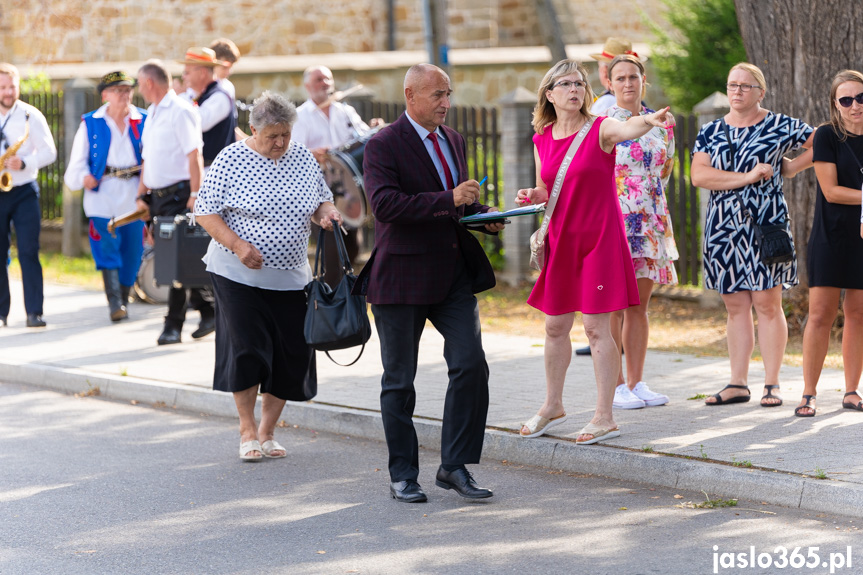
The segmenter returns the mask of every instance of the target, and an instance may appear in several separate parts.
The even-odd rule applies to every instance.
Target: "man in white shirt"
[[[139,93],[151,104],[148,110],[147,128],[142,136],[143,162],[138,197],[138,208],[149,206],[151,216],[168,216],[186,213],[192,209],[201,184],[203,171],[201,119],[191,104],[176,95],[170,87],[170,76],[161,61],[151,59],[138,70]],[[186,289],[172,287],[169,292],[168,312],[162,333],[157,340],[159,345],[180,343],[186,308]],[[200,288],[191,288],[190,302],[201,314],[201,324],[191,337],[198,338],[211,333],[215,328],[213,304],[205,298]]]
[[[291,139],[308,147],[320,164],[325,164],[328,160],[328,150],[341,147],[348,142],[367,133],[370,129],[353,107],[338,101],[334,97],[334,82],[331,70],[323,66],[312,66],[305,70],[303,78],[308,100],[297,108],[297,120],[292,130]],[[340,279],[340,265],[334,239],[325,242],[325,281],[334,288],[334,283]],[[348,229],[345,242],[352,264],[359,252],[360,229]],[[376,118],[371,121],[373,127],[383,123],[382,119]],[[333,188],[333,193],[338,193],[338,188]]]
[[[306,69],[303,76],[304,86],[309,99],[297,108],[298,117],[292,131],[292,139],[303,144],[311,150],[320,163],[326,160],[326,154],[328,150],[339,147],[351,140],[368,132],[370,128],[360,117],[354,108],[346,104],[333,100],[334,90],[334,82],[332,72],[325,66],[314,66]]]
[[[184,84],[188,87],[201,119],[201,126],[204,145],[202,153],[203,157],[204,174],[222,149],[235,141],[235,129],[237,125],[237,116],[233,97],[222,88],[215,75],[215,68],[226,63],[216,58],[214,51],[208,48],[192,47],[187,50],[184,60],[178,61],[185,65],[183,76]]]
[[[121,70],[105,75],[97,88],[104,104],[95,111],[84,115],[75,137],[64,177],[65,184],[74,191],[84,188],[83,205],[85,215],[90,219],[89,234],[91,250],[97,269],[102,272],[111,321],[116,322],[128,318],[126,305],[131,287],[135,283],[143,252],[144,222],[139,219],[114,228],[111,220],[135,213],[139,174],[142,155],[141,142],[147,112],[130,104],[135,79]]]
[[[231,74],[233,65],[240,59],[241,54],[238,48],[234,42],[227,38],[220,38],[215,40],[210,44],[209,48],[214,51],[215,55],[222,63],[214,69],[215,76],[221,87],[234,99],[236,99],[236,91],[234,86],[228,78]]]
[[[36,182],[38,169],[53,163],[57,156],[56,148],[44,115],[36,108],[19,100],[20,90],[20,76],[16,67],[7,63],[0,63],[0,153],[7,154],[10,148],[18,146],[17,151],[6,156],[0,177],[0,184],[9,190],[0,193],[0,254],[5,255],[9,252],[12,225],[16,232],[19,264],[21,268],[27,327],[44,327],[47,323],[42,319],[44,299],[42,270],[38,255],[41,224],[41,209],[39,201],[39,188]],[[6,325],[11,301],[6,266],[0,266],[0,327]]]

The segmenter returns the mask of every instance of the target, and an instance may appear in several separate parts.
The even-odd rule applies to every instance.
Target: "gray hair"
[[[162,61],[157,59],[150,59],[139,69],[139,73],[143,74],[156,83],[163,86],[168,86],[171,77],[166,67]]]
[[[303,82],[304,84],[308,83],[311,73],[319,70],[323,73],[331,78],[333,77],[332,71],[328,67],[320,65],[314,65],[306,68],[303,74]]]
[[[424,63],[420,63],[410,67],[406,73],[403,86],[406,90],[409,87],[416,89],[425,79],[431,72],[439,72],[449,80],[451,80],[444,70],[432,64]]]
[[[292,127],[297,118],[297,113],[295,105],[282,96],[278,94],[268,91],[264,91],[253,103],[253,107],[249,119],[249,124],[257,130],[259,130],[267,126],[279,124],[286,124]]]

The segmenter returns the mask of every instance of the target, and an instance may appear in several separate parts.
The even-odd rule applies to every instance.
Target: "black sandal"
[[[716,400],[715,402],[705,402],[706,405],[711,406],[722,405],[727,404],[742,403],[750,401],[751,397],[748,386],[734,385],[727,385],[719,392],[713,395]],[[749,395],[745,396],[738,396],[732,397],[724,401],[721,396],[721,392],[730,388],[746,389]]]
[[[814,417],[816,413],[816,408],[812,404],[816,397],[815,395],[805,395],[805,394],[801,397],[805,400],[805,404],[797,407],[794,411],[794,415],[800,417]],[[807,408],[812,410],[812,413],[802,413],[801,410]]]
[[[783,402],[782,398],[778,395],[773,395],[772,391],[774,388],[778,390],[780,386],[776,384],[771,385],[765,385],[764,388],[768,392],[761,397],[760,403],[761,407],[776,407],[781,406]],[[766,403],[763,401],[767,398],[771,398],[778,399],[778,403]]]
[[[843,401],[842,405],[844,409],[850,409],[858,411],[863,411],[863,401],[858,401],[855,405],[855,403]],[[845,394],[843,398],[852,395],[856,395],[859,397],[858,391],[853,391]]]

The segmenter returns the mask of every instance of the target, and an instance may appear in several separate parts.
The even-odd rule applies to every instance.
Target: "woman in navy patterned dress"
[[[312,279],[307,253],[311,221],[331,231],[333,221],[341,222],[341,215],[332,203],[333,197],[311,152],[301,144],[290,140],[292,126],[297,116],[295,107],[282,97],[265,91],[255,102],[250,118],[252,137],[223,148],[208,171],[195,204],[195,217],[213,238],[204,259],[212,276],[216,303],[216,355],[213,389],[232,392],[240,417],[240,458],[249,461],[286,456],[285,448],[274,439],[274,430],[286,400],[306,401],[316,394],[315,352],[305,344],[303,330],[306,302],[303,287]],[[262,396],[261,423],[256,425],[254,413],[259,386]]]
[[[761,403],[763,407],[779,406],[783,402],[778,393],[778,376],[787,341],[787,325],[782,307],[782,290],[798,284],[796,253],[790,262],[767,265],[761,262],[759,244],[755,241],[752,223],[744,214],[743,206],[760,225],[777,224],[787,221],[788,210],[782,190],[782,176],[790,177],[813,164],[810,149],[793,160],[784,159],[784,154],[801,147],[811,149],[813,129],[800,120],[771,112],[760,105],[766,93],[766,83],[762,71],[752,64],[742,63],[731,68],[727,83],[730,112],[722,118],[703,126],[698,135],[693,151],[691,175],[693,185],[711,190],[703,238],[704,287],[719,291],[727,311],[727,338],[731,371],[731,383],[706,401],[709,406],[749,401],[748,370],[755,339],[752,311],[754,306],[758,317],[758,340],[765,367],[765,385]],[[733,157],[726,136],[726,125],[734,147]]]

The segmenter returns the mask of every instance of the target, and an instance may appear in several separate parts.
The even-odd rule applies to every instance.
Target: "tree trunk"
[[[763,105],[773,111],[802,119],[814,127],[829,120],[829,93],[833,75],[844,69],[862,69],[860,56],[863,52],[863,35],[859,34],[860,24],[863,20],[863,3],[858,0],[735,0],[738,21],[749,61],[761,68],[766,77],[768,89]],[[806,270],[807,242],[812,225],[817,188],[814,170],[809,169],[783,184],[792,220],[792,230],[798,255],[800,287],[808,287]]]

